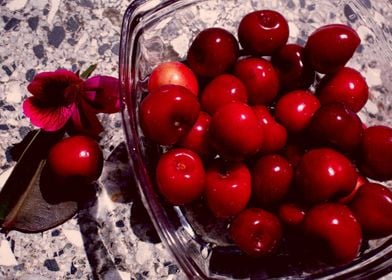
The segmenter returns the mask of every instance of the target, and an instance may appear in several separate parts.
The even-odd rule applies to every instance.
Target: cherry
[[[312,203],[317,203],[339,198],[347,195],[351,193],[355,186],[357,181],[357,173],[353,165],[347,157],[340,153],[330,148],[318,148],[316,149],[312,149],[305,153],[298,164],[295,176],[295,185],[305,201]]]
[[[321,203],[308,210],[305,216],[303,223],[304,231],[308,234],[310,238],[318,241],[310,246],[319,249],[322,247],[321,255],[327,257],[326,261],[336,265],[346,264],[352,261],[358,254],[361,245],[362,239],[361,227],[353,214],[347,206],[337,203]]]
[[[354,69],[347,67],[343,67],[335,73],[324,76],[321,80],[317,87],[316,94],[320,100],[321,104],[337,103],[337,102],[345,104],[351,111],[357,112],[361,110],[367,102],[369,93],[368,86],[362,75]]]
[[[271,55],[278,49],[286,44],[289,36],[289,27],[285,18],[278,12],[271,10],[258,10],[245,15],[241,20],[238,29],[238,33],[239,41],[242,47],[251,54],[256,56],[265,55]]]
[[[251,107],[244,103],[235,102],[237,103],[230,103],[223,106],[213,115],[210,126],[210,135],[214,147],[218,152],[221,155],[226,158],[239,160],[255,154],[261,150],[264,136],[263,130],[254,112]]]
[[[175,148],[162,155],[159,160],[156,169],[156,180],[159,191],[164,196],[166,200],[175,205],[184,205],[200,197],[204,190],[205,180],[205,172],[203,164],[199,156],[191,150],[180,148]]]
[[[235,215],[242,211],[248,204],[251,194],[251,174],[248,168],[244,163],[238,162],[228,162],[221,159],[217,159],[207,168],[206,175],[205,197],[208,206],[214,215],[215,217],[224,218],[230,217]]]
[[[180,62],[176,61],[171,61],[159,64],[151,73],[148,82],[148,90],[149,92],[157,90],[160,86],[169,84],[178,85],[182,86],[188,89],[197,96],[198,94],[198,82],[196,77],[192,70],[184,64]]]
[[[212,115],[218,108],[225,104],[232,102],[240,102],[247,103],[248,97],[246,89],[243,83],[236,76],[229,74],[223,74],[216,77],[210,82],[207,85],[203,91],[201,97],[201,105],[204,110]]]
[[[298,89],[307,89],[314,81],[315,77],[315,73],[313,69],[307,64],[305,62],[303,51],[303,47],[299,45],[295,44],[287,44],[281,48],[273,55],[271,60],[273,65],[277,71],[279,77],[280,83],[282,90],[287,91],[292,91]]]
[[[262,58],[250,57],[239,60],[236,64],[234,70],[235,74],[244,84],[247,90],[248,94],[249,102],[254,105],[257,104],[261,104],[268,105],[274,100],[278,93],[279,89],[279,79],[276,71],[270,62]]]
[[[191,129],[182,137],[180,139],[178,143],[179,146],[185,148],[189,149],[197,153],[200,157],[206,158],[212,154],[212,149],[210,144],[209,133],[209,129],[211,120],[211,116],[206,113],[201,111],[195,123]]]
[[[103,167],[103,154],[97,142],[87,136],[77,135],[65,138],[56,143],[50,150],[47,159],[47,163],[51,171],[55,175],[60,178],[66,179],[73,178],[80,180],[85,183],[90,183],[98,179],[101,174]]]
[[[301,225],[303,221],[306,214],[306,210],[302,207],[299,205],[295,203],[281,203],[278,210],[278,215],[283,224],[287,225],[288,226],[297,226]]]
[[[346,64],[353,55],[361,40],[355,30],[346,25],[340,24],[328,24],[317,29],[309,36],[304,49],[306,60],[316,71],[325,74],[334,73]]]
[[[372,179],[377,180],[384,181],[392,179],[392,128],[387,126],[381,125],[375,125],[369,127],[365,129],[360,147],[360,160],[359,165],[362,173]]]
[[[293,177],[293,169],[290,163],[282,156],[275,154],[270,154],[261,157],[258,159],[252,169],[252,189],[254,195],[261,207],[269,207],[275,205],[283,200],[289,192]]]
[[[392,234],[392,191],[382,184],[376,183],[365,183],[360,188],[349,205],[367,237],[374,238],[381,238]]]
[[[320,106],[320,104],[316,96],[311,92],[307,90],[296,90],[286,94],[279,98],[276,104],[276,110],[275,115],[278,121],[285,126],[287,130],[291,132],[296,133],[303,131],[307,126],[310,122],[314,114]]]
[[[151,140],[159,144],[166,145],[170,145],[176,143],[186,132],[190,130],[198,118],[200,110],[200,106],[196,97],[192,92],[182,86],[174,85],[165,85],[160,87],[156,90],[149,93],[142,101],[140,105],[140,110],[139,114],[141,127],[145,135]]]
[[[196,75],[207,77],[214,77],[223,73],[234,65],[239,55],[239,47],[236,38],[228,31],[222,28],[213,27],[205,29],[198,34],[191,44],[187,54],[187,60],[191,69],[193,70]]]
[[[282,239],[282,227],[280,221],[274,214],[259,208],[250,208],[243,211],[235,218],[230,226],[230,235],[236,245],[247,254],[251,256],[262,256],[269,255],[276,251]]]
[[[260,123],[263,128],[264,134],[264,138],[262,147],[260,151],[263,154],[276,152],[280,150],[285,146],[287,138],[287,132],[284,126],[277,122],[276,122],[274,118],[267,107],[263,105],[257,105],[252,107]]]
[[[304,144],[304,141],[302,141],[303,137],[299,137],[299,139],[297,138],[294,139],[290,138],[285,146],[282,150],[282,155],[290,162],[293,167],[296,167],[300,161],[307,149],[307,145]]]
[[[358,191],[360,187],[362,187],[364,184],[369,182],[368,179],[360,174],[358,174],[357,181],[355,186],[352,192],[346,196],[341,198],[337,200],[339,203],[343,203],[346,204],[350,203]]]
[[[363,130],[362,122],[356,113],[347,108],[344,104],[338,103],[332,103],[330,104],[322,105],[315,113],[309,125],[309,130],[312,138],[317,139],[319,143],[326,144],[331,144],[344,152],[354,152],[362,140]]]

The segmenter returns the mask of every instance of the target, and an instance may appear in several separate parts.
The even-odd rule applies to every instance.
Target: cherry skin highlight
[[[287,226],[293,227],[297,227],[301,225],[304,219],[306,214],[306,210],[298,204],[286,202],[287,203],[284,203],[280,204],[278,211],[278,215],[283,224]]]
[[[246,51],[255,56],[272,55],[277,50],[285,45],[289,36],[289,27],[285,18],[278,12],[271,10],[259,10],[250,13],[244,16],[241,21],[238,28],[238,35],[240,44]]]
[[[210,126],[210,136],[214,147],[219,154],[224,157],[229,159],[240,160],[246,158],[259,152],[263,145],[264,133],[262,128],[252,108],[244,103],[237,103],[230,103],[223,106],[213,115]]]
[[[263,256],[270,255],[276,251],[281,241],[283,233],[281,224],[278,218],[273,214],[260,208],[248,208],[237,215],[230,226],[230,234],[235,244],[247,254],[251,256]]]
[[[347,108],[343,103],[332,103],[323,105],[317,110],[313,116],[308,128],[310,133],[311,137],[321,144],[331,145],[344,152],[352,152],[357,149],[362,139],[363,133],[363,127],[362,122],[356,113]]]
[[[310,203],[319,203],[346,196],[352,192],[357,182],[357,173],[354,166],[348,158],[342,154],[330,148],[318,148],[307,151],[302,157],[296,168],[295,181],[295,185],[303,200]]]
[[[57,176],[64,179],[75,178],[81,179],[84,183],[90,183],[98,179],[101,174],[103,167],[103,154],[97,142],[87,136],[78,135],[65,138],[56,143],[50,150],[47,159],[47,163],[51,171]]]
[[[284,148],[287,140],[287,132],[285,127],[279,123],[275,121],[275,118],[271,114],[269,110],[266,106],[262,105],[257,105],[252,107],[252,108],[256,115],[263,129],[264,133],[264,138],[262,147],[260,153],[264,154],[277,152]]]
[[[239,55],[239,48],[237,40],[231,33],[224,29],[215,27],[205,29],[198,34],[191,44],[187,54],[187,60],[191,69],[193,70],[196,75],[204,77],[213,77],[222,74],[234,65]]]
[[[258,158],[252,169],[252,188],[254,196],[261,207],[268,207],[279,204],[287,195],[293,179],[293,169],[290,163],[283,157],[277,154],[270,154]]]
[[[276,106],[276,110],[275,115],[278,121],[290,132],[297,133],[303,131],[307,126],[310,122],[315,112],[319,109],[320,105],[319,101],[316,96],[307,90],[298,90],[290,92],[284,95],[277,101]]]
[[[156,143],[164,145],[170,145],[175,143],[186,133],[191,129],[199,116],[200,108],[199,102],[194,94],[184,87],[176,85],[165,85],[150,93],[141,101],[139,114],[141,127],[144,133],[148,138]]]
[[[201,103],[202,109],[212,115],[216,112],[218,108],[225,104],[233,102],[240,102],[247,103],[248,99],[248,95],[245,86],[236,76],[229,74],[223,74],[216,77],[210,82],[207,85],[204,89],[201,96]]]
[[[226,218],[234,216],[243,210],[244,210],[248,203],[251,195],[251,174],[248,168],[244,163],[238,162],[229,162],[219,159],[213,162],[207,169],[206,174],[205,198],[208,206],[216,218]]]
[[[321,73],[326,74],[334,73],[344,66],[353,55],[360,43],[360,39],[356,31],[347,25],[339,24],[328,24],[317,29],[309,36],[305,46],[304,51],[307,63],[312,66],[313,69]]]
[[[164,196],[166,200],[175,205],[184,205],[200,197],[204,190],[205,180],[205,172],[203,164],[199,156],[191,150],[181,148],[177,148],[169,151],[161,156],[156,167],[156,180],[160,193]]]
[[[376,183],[364,183],[357,192],[349,205],[354,214],[361,226],[366,236],[370,238],[380,238],[388,236],[392,234],[392,191],[382,184]]]
[[[196,77],[192,70],[184,64],[180,62],[176,61],[170,61],[159,64],[151,73],[148,82],[148,90],[149,92],[157,90],[160,86],[165,85],[179,85],[184,87],[190,90],[193,94],[198,95],[198,82]]]
[[[308,89],[314,81],[315,77],[315,72],[305,61],[303,49],[300,45],[294,44],[287,44],[279,49],[272,57],[271,60],[278,74],[280,82],[281,88],[284,91],[291,91],[299,89]]]
[[[324,76],[317,87],[316,94],[320,100],[320,104],[338,103],[342,103],[348,107],[351,111],[357,112],[361,110],[367,102],[369,94],[369,90],[366,81],[360,73],[354,69],[347,67],[343,67],[335,73]]]
[[[311,208],[306,214],[303,223],[304,231],[308,234],[310,238],[314,238],[317,242],[313,243],[312,247],[316,249],[321,249],[320,254],[327,259],[324,259],[330,263],[336,265],[346,264],[354,260],[354,258],[358,255],[362,240],[362,233],[360,225],[350,209],[345,205],[337,203],[322,203]]]
[[[211,116],[205,112],[201,111],[195,123],[191,129],[182,137],[179,139],[178,146],[189,149],[195,152],[203,158],[207,158],[213,154],[209,136],[209,129],[211,120]]]
[[[235,75],[243,82],[247,90],[248,94],[249,103],[253,105],[269,105],[276,97],[279,91],[279,80],[278,75],[276,71],[270,62],[262,58],[250,57],[239,60],[236,64],[234,70]]]
[[[386,181],[392,179],[392,128],[387,126],[381,125],[374,125],[376,126],[371,126],[364,130],[362,141],[360,147],[360,157],[359,164],[361,172],[368,177],[375,180]]]

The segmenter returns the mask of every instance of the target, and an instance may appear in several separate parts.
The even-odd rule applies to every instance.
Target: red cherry
[[[352,163],[342,154],[330,148],[320,148],[310,150],[303,155],[296,169],[295,179],[296,185],[295,185],[305,201],[312,203],[322,202],[337,198],[343,197],[351,193],[355,186],[357,181],[357,173]]]
[[[236,245],[247,254],[251,256],[262,256],[269,255],[275,252],[281,241],[282,237],[282,227],[278,218],[273,214],[262,209],[256,208],[249,208],[240,213],[233,221],[230,227],[230,235]]]
[[[290,140],[283,149],[282,151],[282,155],[291,163],[293,167],[296,167],[300,161],[302,157],[306,151],[306,145],[300,140],[302,139],[296,139],[293,142],[291,138]]]
[[[198,82],[196,77],[190,68],[180,62],[174,61],[166,62],[160,64],[152,71],[148,81],[148,90],[149,92],[157,90],[160,86],[169,84],[182,86],[188,89],[197,96],[198,94]]]
[[[276,204],[284,199],[289,191],[293,177],[293,169],[290,163],[282,156],[275,154],[269,154],[271,155],[266,155],[259,158],[252,169],[252,191],[261,207],[268,207]]]
[[[362,122],[358,116],[344,105],[340,103],[334,103],[330,104],[322,105],[315,113],[309,125],[309,131],[313,139],[317,139],[319,143],[330,144],[345,152],[353,152],[359,145],[362,139],[363,131]]]
[[[252,107],[260,123],[263,128],[264,134],[264,138],[262,147],[260,151],[263,154],[276,152],[280,150],[285,146],[287,138],[287,132],[284,126],[275,121],[274,117],[270,113],[267,107],[263,105],[257,105]]]
[[[321,253],[322,255],[327,257],[327,261],[335,265],[346,264],[354,260],[354,259],[358,254],[362,240],[361,228],[358,222],[348,207],[342,204],[334,203],[323,203],[315,206],[309,210],[306,214],[303,222],[304,230],[311,237],[318,241],[310,246],[325,249]]]
[[[392,179],[392,128],[387,126],[379,125],[374,125],[376,126],[371,126],[364,130],[362,141],[360,147],[360,168],[363,174],[374,180],[386,181]]]
[[[264,135],[262,127],[251,107],[243,103],[237,103],[230,103],[223,106],[213,115],[210,126],[210,134],[212,142],[218,153],[227,158],[234,159],[243,159],[259,152],[262,146]]]
[[[181,86],[175,85],[165,85],[160,87],[156,90],[149,93],[142,101],[140,105],[140,125],[145,135],[151,140],[159,144],[166,145],[170,145],[176,143],[184,134],[190,130],[198,118],[200,110],[200,106],[195,95],[187,89]]]
[[[179,140],[178,145],[181,147],[189,149],[197,153],[202,157],[207,157],[212,154],[209,136],[209,131],[211,116],[206,113],[201,111],[198,118],[192,128]]]
[[[201,105],[204,110],[212,115],[220,107],[225,104],[232,102],[240,102],[247,103],[248,98],[246,89],[243,83],[236,76],[229,74],[223,74],[216,77],[210,82],[207,85],[203,91],[201,97]]]
[[[290,226],[297,226],[301,225],[304,219],[306,213],[305,209],[297,204],[293,203],[281,203],[278,210],[278,215],[280,219],[285,225]]]
[[[289,36],[289,27],[285,18],[278,12],[271,10],[257,10],[246,15],[242,18],[238,28],[238,33],[239,41],[242,47],[251,54],[258,56],[263,55],[271,55],[278,49],[286,44]]]
[[[364,183],[358,191],[349,205],[354,214],[366,235],[371,238],[381,238],[392,234],[392,191],[382,184],[376,183]]]
[[[282,89],[285,91],[292,91],[298,89],[307,89],[314,81],[315,77],[315,73],[313,69],[307,65],[304,61],[303,47],[299,45],[295,44],[287,44],[278,50],[272,57],[271,61],[277,71]]]
[[[352,192],[348,195],[337,200],[340,203],[346,204],[350,203],[358,191],[364,184],[369,182],[367,178],[359,174],[358,173],[357,181],[355,186]]]
[[[253,104],[261,104],[268,105],[274,100],[278,93],[279,89],[279,79],[276,71],[273,67],[271,63],[265,59],[261,58],[250,57],[238,61],[236,65],[234,70],[236,75],[244,84],[247,90],[248,94],[249,102]]]
[[[310,122],[314,114],[319,108],[320,104],[316,96],[311,92],[307,90],[297,90],[288,93],[284,95],[277,101],[276,106],[276,110],[275,115],[278,121],[285,126],[288,131],[292,132],[297,133],[305,129]]]
[[[350,109],[355,112],[357,112],[361,110],[367,102],[369,93],[368,86],[363,76],[357,70],[347,67],[343,67],[335,73],[324,76],[317,87],[316,94],[320,100],[321,104],[338,103],[343,103]]]
[[[101,174],[103,166],[103,154],[97,142],[86,136],[77,135],[62,139],[50,149],[47,159],[47,163],[51,171],[57,176],[64,179],[73,178],[81,179],[83,182],[90,183],[98,179]]]
[[[316,71],[326,74],[335,72],[345,65],[353,55],[361,40],[356,32],[349,26],[341,24],[328,24],[317,29],[309,36],[304,49],[306,60]]]
[[[184,205],[200,197],[204,190],[205,180],[205,172],[203,164],[199,156],[191,150],[180,148],[175,148],[162,155],[158,162],[156,170],[156,180],[159,191],[164,196],[166,200],[175,205]]]
[[[233,66],[236,61],[239,54],[239,48],[237,40],[231,33],[224,29],[220,28],[207,28],[200,32],[193,41],[188,51],[187,58],[190,67],[197,75],[205,77],[214,77],[223,73]]]
[[[221,218],[225,218],[233,216],[244,210],[249,201],[251,194],[251,175],[249,169],[244,163],[238,162],[229,162],[222,160],[216,160],[207,168],[206,175],[206,182],[205,197],[209,208],[216,217]]]

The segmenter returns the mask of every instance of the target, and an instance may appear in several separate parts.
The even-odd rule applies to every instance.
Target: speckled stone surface
[[[100,116],[106,130],[101,142],[106,160],[105,167],[98,186],[98,199],[83,209],[73,218],[62,225],[42,233],[28,234],[12,231],[7,234],[0,234],[0,279],[180,279],[184,277],[171,256],[159,240],[153,228],[130,180],[125,148],[121,143],[123,139],[120,114]],[[0,0],[0,174],[15,164],[10,157],[9,148],[20,141],[33,128],[22,112],[21,103],[29,94],[26,87],[36,73],[44,71],[52,71],[60,67],[74,70],[87,68],[90,64],[98,63],[96,74],[117,76],[120,31],[123,13],[131,1],[121,0],[49,0]]]
[[[114,279],[185,279],[184,275],[171,256],[160,241],[140,201],[129,172],[123,138],[120,113],[107,116],[100,116],[105,128],[104,136],[101,142],[106,161],[103,173],[97,186],[97,199],[84,206],[77,215],[60,226],[41,233],[29,234],[12,231],[7,234],[0,233],[0,279]],[[86,69],[90,64],[99,63],[95,73],[117,76],[120,33],[122,16],[131,0],[0,0],[0,176],[14,165],[9,150],[12,145],[19,142],[33,127],[23,114],[21,107],[22,101],[29,95],[26,87],[36,73],[54,70],[61,67],[73,70]],[[376,91],[382,79],[376,74],[372,85]],[[354,22],[356,15],[347,8],[346,16]],[[392,275],[384,278],[390,280]]]

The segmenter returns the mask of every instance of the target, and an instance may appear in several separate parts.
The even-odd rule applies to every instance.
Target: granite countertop
[[[120,113],[100,116],[105,128],[104,136],[100,143],[106,160],[104,170],[97,187],[99,191],[96,202],[82,209],[76,216],[59,226],[41,233],[28,234],[12,231],[6,234],[0,233],[0,279],[114,279],[185,279],[183,273],[160,241],[137,194],[136,188],[132,183],[128,165]],[[131,0],[0,0],[0,178],[2,173],[9,171],[15,164],[10,155],[10,147],[14,144],[20,142],[26,134],[34,128],[23,114],[21,107],[22,102],[29,94],[26,88],[36,73],[54,70],[61,67],[72,70],[83,69],[94,63],[98,63],[96,74],[117,76],[120,33],[122,17]]]

